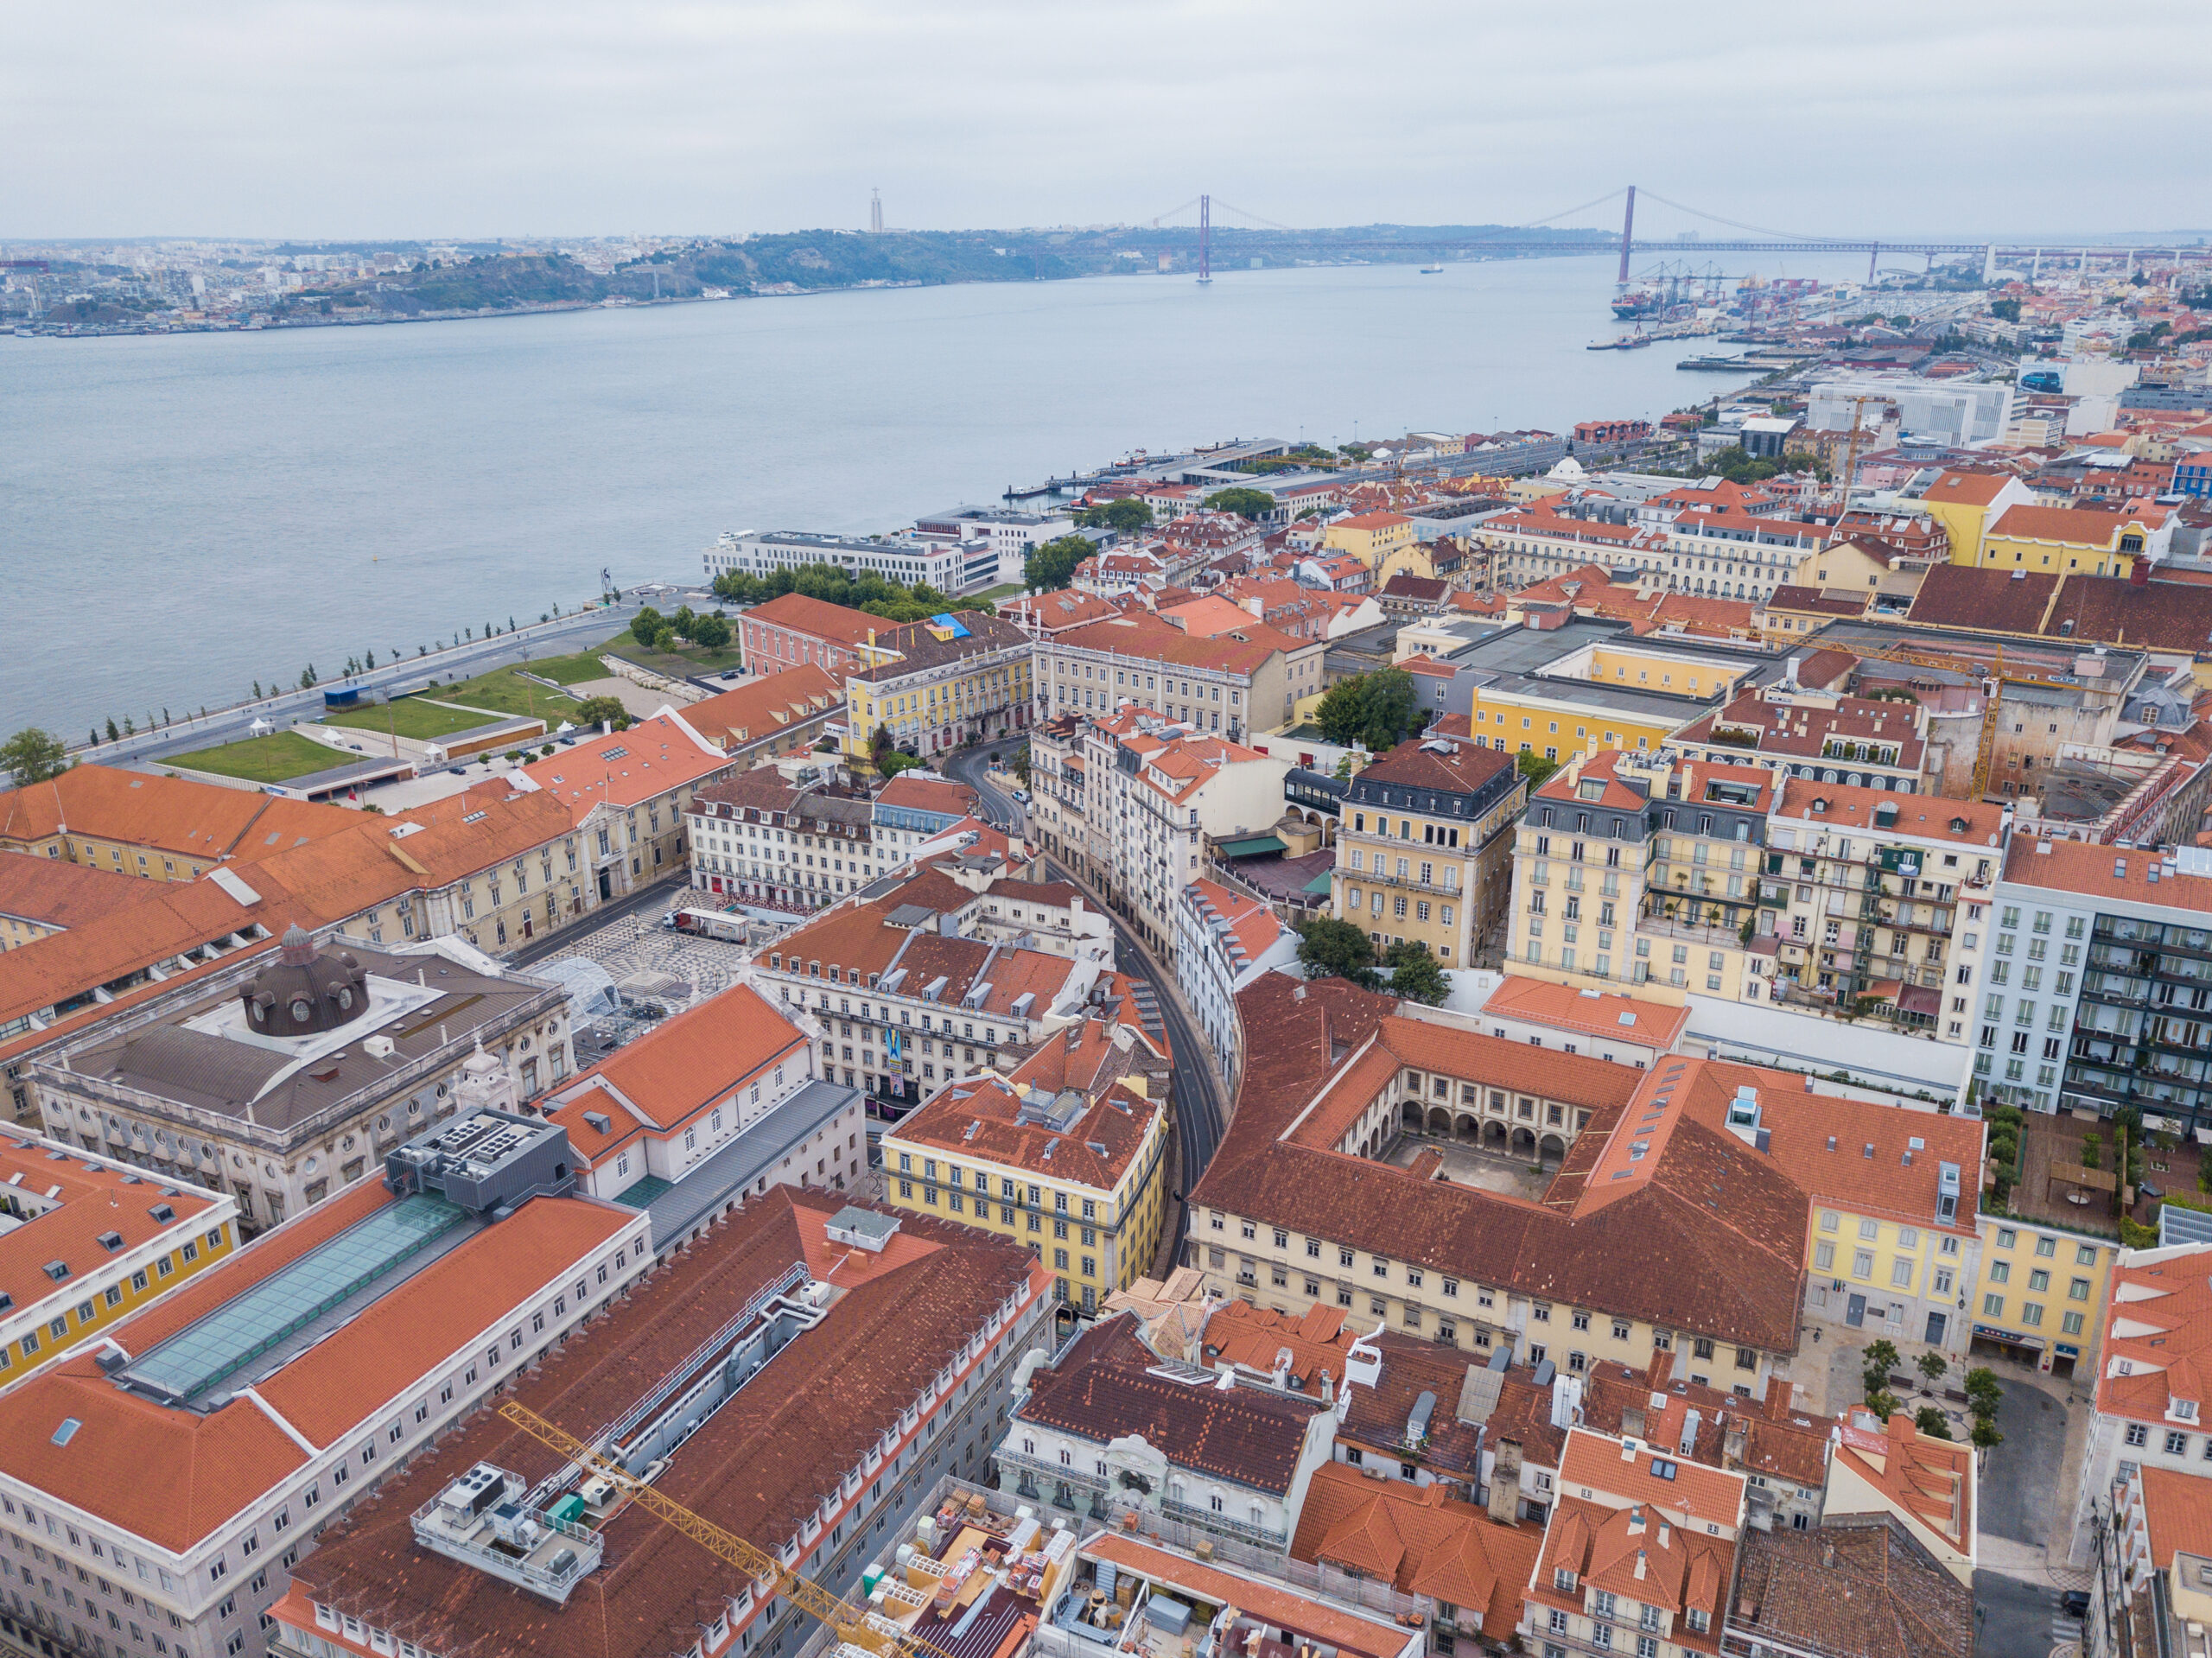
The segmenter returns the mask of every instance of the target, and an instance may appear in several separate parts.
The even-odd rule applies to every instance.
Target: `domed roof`
[[[262,969],[240,992],[251,1032],[257,1035],[289,1038],[334,1030],[360,1017],[369,1007],[365,969],[349,951],[319,951],[311,937],[296,922],[283,934],[276,960]]]

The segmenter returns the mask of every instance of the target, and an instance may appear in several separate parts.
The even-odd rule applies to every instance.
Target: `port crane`
[[[498,1414],[578,1465],[606,1479],[635,1502],[758,1583],[767,1583],[769,1595],[780,1595],[834,1630],[840,1640],[885,1658],[951,1658],[944,1649],[868,1612],[782,1564],[772,1554],[678,1503],[534,1411],[511,1398],[498,1406]]]

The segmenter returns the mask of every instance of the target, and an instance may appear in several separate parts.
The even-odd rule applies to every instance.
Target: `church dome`
[[[252,1033],[288,1039],[335,1030],[360,1017],[369,1007],[365,969],[349,951],[319,952],[308,934],[296,923],[283,935],[276,961],[262,969],[240,992]]]

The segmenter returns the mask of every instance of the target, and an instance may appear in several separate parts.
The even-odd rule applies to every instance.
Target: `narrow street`
[[[1133,931],[1095,895],[1090,899],[1108,916],[1116,940],[1117,959],[1124,973],[1149,981],[1171,1046],[1183,1193],[1187,1192],[1209,1165],[1222,1140],[1226,1117],[1222,1083],[1210,1065],[1210,1049],[1185,1007],[1173,975],[1142,948]],[[1009,763],[1020,741],[982,745],[938,760],[943,772],[976,790],[987,817],[1003,827],[1019,827],[1023,816],[1020,806],[988,781],[990,755],[995,751]],[[1089,893],[1088,887],[1065,867],[1047,858],[1042,863],[1049,878],[1067,880]],[[1189,1209],[1178,1201],[1186,1235]]]

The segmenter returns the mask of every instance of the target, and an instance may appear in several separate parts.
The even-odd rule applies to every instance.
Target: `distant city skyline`
[[[1848,16],[1732,4],[1685,16],[1599,0],[1563,25],[1547,11],[1428,5],[1374,16],[1297,0],[1268,8],[1143,0],[1112,11],[1043,13],[990,0],[944,10],[857,0],[838,9],[582,7],[554,13],[488,0],[417,14],[341,0],[296,13],[231,0],[181,11],[124,0],[96,32],[62,8],[18,13],[0,77],[0,143],[22,161],[0,188],[0,238],[172,237],[379,240],[598,236],[627,225],[671,236],[868,226],[873,187],[890,224],[924,230],[1144,222],[1202,191],[1287,226],[1529,222],[1635,181],[1727,218],[1803,234],[1929,236],[2168,234],[2202,212],[2201,179],[2188,144],[2145,141],[2191,126],[2212,25],[2203,7],[2155,2],[2094,18],[2076,4],[1872,4]],[[1656,239],[1696,223],[1652,204],[1638,226]],[[1562,220],[1597,229],[1618,222],[1616,206]]]

